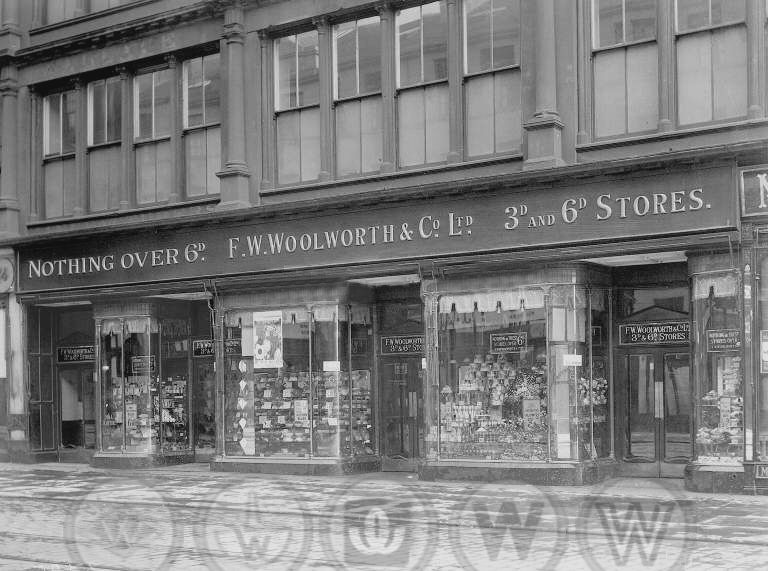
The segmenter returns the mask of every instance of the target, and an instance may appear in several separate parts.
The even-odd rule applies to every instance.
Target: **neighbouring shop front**
[[[194,231],[170,227],[133,235],[116,233],[102,243],[28,244],[19,253],[20,294],[26,310],[27,360],[40,363],[26,382],[40,384],[28,402],[30,450],[83,448],[100,464],[207,461],[217,470],[310,473],[336,473],[375,470],[413,470],[423,478],[515,478],[544,483],[584,483],[612,475],[688,477],[693,484],[716,473],[726,482],[744,482],[750,399],[745,388],[745,278],[739,242],[735,166],[727,164],[701,168],[594,177],[578,184],[566,179],[552,185],[401,202],[370,209],[281,216],[278,207],[265,218],[201,220]],[[50,369],[50,391],[41,381]]]

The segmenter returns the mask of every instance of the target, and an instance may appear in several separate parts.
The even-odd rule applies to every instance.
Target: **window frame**
[[[182,85],[181,94],[182,116],[182,131],[184,132],[211,127],[221,126],[222,120],[222,72],[221,52],[218,52],[208,53],[187,58],[182,61]],[[201,60],[203,81],[202,90],[201,104],[203,116],[203,121],[199,124],[189,125],[189,64],[195,60]],[[207,121],[208,112],[207,114],[206,93],[205,66],[206,59],[214,55],[218,56],[219,112],[218,121]]]
[[[726,27],[743,25],[746,26],[748,17],[747,13],[748,9],[745,0],[726,0],[732,2],[736,1],[741,2],[744,10],[742,19],[721,22],[714,24],[712,22],[712,0],[707,0],[708,6],[708,22],[706,25],[684,30],[680,30],[679,19],[679,12],[678,8],[679,0],[675,0],[673,8],[674,30],[675,37],[708,31],[712,31]]]
[[[592,53],[620,48],[630,47],[647,43],[658,43],[659,7],[659,0],[655,0],[655,20],[654,35],[650,37],[627,41],[627,31],[626,18],[627,14],[626,7],[627,0],[621,0],[622,4],[622,41],[602,46],[599,43],[599,9],[598,4],[600,0],[591,0],[590,5],[590,24],[591,28],[590,41],[590,47]],[[675,0],[675,7],[677,1]],[[667,0],[661,0],[662,2]]]
[[[75,125],[74,132],[74,140],[71,150],[64,151],[64,109],[63,104],[65,95],[69,95],[70,98],[74,98],[76,90],[72,89],[66,89],[43,95],[42,110],[43,146],[42,145],[43,162],[50,160],[69,158],[75,156],[77,148],[77,125]],[[59,102],[59,114],[58,125],[59,147],[58,151],[49,151],[51,142],[49,136],[50,130],[50,104],[49,102],[51,97],[56,97]],[[77,113],[76,107],[74,112]]]
[[[348,102],[348,101],[361,100],[373,96],[382,96],[384,87],[381,81],[382,72],[380,64],[379,68],[380,84],[378,90],[364,91],[360,91],[360,55],[359,32],[359,22],[365,20],[378,20],[378,30],[380,35],[382,30],[382,20],[380,16],[372,15],[359,15],[361,16],[351,20],[340,21],[332,23],[332,38],[331,47],[332,69],[333,104]],[[355,77],[356,81],[356,93],[353,95],[339,97],[338,92],[338,30],[339,26],[351,22],[355,24],[355,47],[356,69]],[[379,55],[381,55],[383,48],[380,41],[379,46]]]
[[[122,78],[119,76],[110,76],[104,78],[88,82],[87,87],[87,144],[88,148],[116,145],[122,144],[122,123],[123,107],[124,103],[122,99]],[[105,141],[94,142],[94,117],[95,111],[94,107],[93,92],[94,86],[99,83],[103,84],[105,88],[104,111]],[[109,124],[109,83],[113,83],[117,84],[117,88],[120,99],[120,108],[118,112],[118,116],[119,128],[115,138],[110,139],[108,126]]]
[[[395,11],[394,16],[394,81],[395,93],[411,89],[428,87],[439,84],[449,84],[450,72],[450,48],[447,37],[450,32],[450,25],[447,0],[431,0],[411,6],[404,6]],[[424,80],[424,36],[423,32],[424,26],[423,7],[432,4],[443,4],[446,11],[446,24],[445,22],[446,41],[445,48],[446,68],[444,77],[435,79]],[[420,52],[420,81],[407,85],[401,85],[400,35],[398,25],[398,14],[404,10],[419,8]]]
[[[522,44],[522,10],[520,2],[518,2],[518,19],[519,33],[517,46],[518,54],[517,62],[512,64],[507,64],[499,66],[494,66],[493,61],[494,46],[493,41],[493,3],[499,0],[488,0],[491,4],[491,14],[490,18],[491,34],[491,49],[490,53],[491,63],[490,67],[486,70],[470,72],[468,69],[468,52],[467,47],[469,35],[467,29],[467,1],[462,2],[462,36],[461,40],[462,50],[462,76],[465,80],[488,74],[516,69],[521,70],[521,56],[520,52]]]
[[[170,76],[170,83],[174,83],[175,79],[172,68],[165,66],[136,71],[132,76],[133,112],[133,130],[132,143],[137,146],[170,140],[173,134],[173,124],[172,117],[169,117],[169,122],[168,133],[159,136],[156,131],[156,98],[155,94],[156,88],[155,78],[156,74],[164,72],[169,72]],[[152,135],[144,137],[140,136],[140,119],[139,78],[145,75],[152,75]],[[169,97],[170,112],[173,113],[174,102],[172,96],[172,88]]]
[[[274,103],[273,110],[275,117],[283,113],[321,107],[320,88],[323,81],[323,75],[319,63],[321,47],[319,31],[315,26],[314,28],[298,30],[291,33],[276,36],[271,39],[273,46],[273,68],[272,88],[274,91]],[[316,41],[315,47],[317,51],[318,65],[318,97],[316,102],[305,104],[299,101],[299,88],[301,79],[299,71],[299,49],[298,36],[305,34],[314,34]],[[278,42],[282,39],[291,37],[295,38],[295,52],[294,57],[296,68],[295,85],[297,96],[296,105],[280,108],[280,72]]]

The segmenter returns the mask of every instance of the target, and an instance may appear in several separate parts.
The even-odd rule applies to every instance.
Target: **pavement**
[[[679,479],[614,479],[596,485],[539,487],[519,482],[425,482],[408,473],[381,473],[335,477],[246,474],[211,472],[204,463],[136,470],[96,469],[84,464],[0,464],[0,569],[288,569],[488,569],[517,567],[523,569],[763,569],[768,561],[768,497],[687,492]]]

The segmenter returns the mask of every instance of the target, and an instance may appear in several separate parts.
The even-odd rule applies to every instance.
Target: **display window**
[[[427,402],[437,402],[439,414],[427,414],[427,446],[429,458],[503,461],[512,460],[582,459],[608,455],[610,448],[607,405],[610,398],[605,363],[605,346],[593,327],[604,328],[607,320],[607,292],[591,292],[583,286],[529,286],[516,289],[445,295],[439,298],[436,317],[439,349],[438,386],[429,388],[440,396],[428,395]]]
[[[740,284],[738,273],[734,270],[695,275],[693,279],[693,319],[696,332],[694,338],[695,404],[696,426],[696,458],[700,463],[715,464],[740,464],[744,457],[744,393],[741,349],[742,345],[741,323]]]
[[[100,328],[102,413],[101,448],[104,452],[150,453],[153,440],[152,428],[157,429],[152,417],[152,382],[157,366],[156,361],[158,341],[157,323],[149,317],[105,319],[96,325]],[[154,442],[159,441],[155,434]]]
[[[369,308],[329,304],[306,307],[290,307],[278,309],[237,309],[227,311],[225,321],[225,391],[224,414],[225,456],[320,458],[374,454],[371,393],[370,312]]]
[[[98,318],[97,327],[100,340],[101,440],[101,451],[109,453],[128,453],[162,455],[191,454],[189,364],[190,355],[189,322],[187,318],[165,317],[160,319],[149,316]]]

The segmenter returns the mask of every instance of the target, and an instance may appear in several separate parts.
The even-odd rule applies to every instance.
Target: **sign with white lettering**
[[[746,217],[755,216],[759,216],[768,214],[768,165],[741,170],[740,176],[742,215]]]
[[[339,266],[359,263],[427,259],[445,256],[499,252],[640,238],[679,235],[737,228],[736,195],[727,191],[735,186],[732,167],[715,166],[671,173],[641,173],[636,177],[604,179],[574,186],[572,179],[538,193],[533,186],[514,191],[504,188],[484,193],[439,200],[425,200],[287,216],[277,206],[259,208],[251,219],[229,222],[217,220],[192,226],[108,234],[94,238],[57,240],[51,245],[19,248],[18,290],[24,292],[145,283],[169,280],[217,278],[242,274]]]
[[[737,350],[741,349],[741,332],[737,329],[724,329],[720,330],[706,330],[707,352],[721,352]]]
[[[381,337],[381,355],[410,354],[419,354],[423,353],[424,345],[424,336],[415,335],[413,336],[385,336]]]
[[[213,357],[215,353],[214,348],[214,344],[212,339],[202,339],[198,340],[193,340],[192,344],[193,352],[193,357]],[[224,342],[225,353],[228,355],[241,355],[241,339],[226,339]]]
[[[130,358],[131,370],[131,374],[136,375],[143,375],[155,373],[156,369],[156,362],[155,355],[147,355],[145,356],[134,356]]]
[[[490,334],[490,353],[495,354],[502,354],[518,352],[525,349],[527,342],[527,332],[511,332],[513,333]]]
[[[768,464],[755,464],[755,479],[768,479]]]
[[[665,322],[652,322],[628,324],[621,324],[619,327],[619,341],[621,345],[646,345],[669,344],[685,344],[689,343],[690,337],[690,323],[686,321],[669,321]]]
[[[57,348],[57,362],[61,364],[70,363],[91,362],[95,360],[95,348],[92,344],[87,346],[82,346],[60,347]]]

